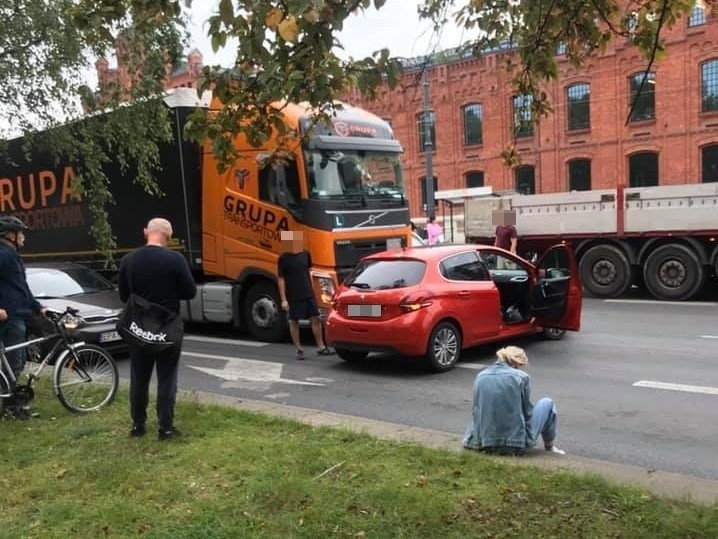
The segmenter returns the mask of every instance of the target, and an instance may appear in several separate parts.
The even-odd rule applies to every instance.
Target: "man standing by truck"
[[[166,249],[173,232],[169,220],[155,217],[149,221],[144,231],[146,245],[123,257],[120,265],[118,283],[120,299],[126,303],[132,293],[148,301],[156,303],[168,310],[178,314],[181,300],[191,299],[196,295],[197,288],[186,259],[179,253]],[[130,436],[137,437],[145,435],[146,410],[149,399],[149,386],[155,365],[157,372],[157,403],[156,408],[159,424],[158,438],[165,441],[180,436],[174,424],[174,413],[181,346],[181,342],[176,346],[160,352],[141,348],[129,343],[131,366],[130,391],[130,404],[133,423]]]
[[[312,285],[309,271],[312,265],[310,253],[303,248],[303,237],[301,232],[281,231],[281,238],[284,252],[279,256],[277,269],[278,283],[282,309],[288,312],[290,334],[297,351],[295,356],[299,360],[304,360],[304,351],[301,343],[298,324],[299,320],[309,319],[318,349],[318,355],[333,355],[333,351],[325,345],[319,312]]]
[[[25,267],[18,253],[25,243],[25,231],[29,228],[23,221],[13,216],[1,216],[0,221],[0,339],[5,347],[24,342],[26,338],[26,321],[34,313],[44,312],[44,309],[34,297],[29,288],[26,279]],[[26,362],[26,349],[19,349],[5,354],[16,378],[22,373]],[[8,413],[19,419],[28,419],[32,415],[27,408],[8,403],[6,409]]]
[[[495,211],[493,215],[493,220],[496,225],[494,246],[498,247],[516,254],[517,246],[517,230],[515,226],[516,218],[515,211]]]

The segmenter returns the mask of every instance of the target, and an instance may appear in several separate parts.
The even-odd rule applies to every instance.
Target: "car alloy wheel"
[[[450,370],[455,364],[459,358],[461,350],[461,336],[457,328],[453,323],[445,321],[438,324],[434,329],[429,340],[429,344],[427,354],[427,358],[432,369],[438,372]]]

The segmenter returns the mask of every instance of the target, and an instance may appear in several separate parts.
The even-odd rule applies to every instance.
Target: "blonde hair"
[[[522,348],[514,346],[508,346],[498,350],[496,353],[497,357],[503,362],[509,364],[510,366],[517,367],[525,366],[529,361],[525,352]]]

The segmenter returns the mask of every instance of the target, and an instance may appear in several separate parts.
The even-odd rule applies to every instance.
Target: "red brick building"
[[[433,120],[433,170],[440,190],[490,186],[495,190],[514,190],[526,193],[546,193],[574,190],[612,188],[617,185],[644,186],[718,181],[718,20],[701,7],[695,7],[689,20],[681,21],[666,34],[667,55],[654,63],[644,82],[647,60],[625,39],[614,40],[604,55],[575,70],[558,50],[560,78],[545,88],[555,111],[531,131],[523,128],[516,143],[523,165],[510,170],[499,155],[512,142],[512,129],[530,110],[521,108],[525,98],[511,94],[510,79],[502,64],[507,51],[463,58],[444,52],[442,60],[433,57],[428,73]],[[422,138],[423,114],[421,71],[418,67],[405,72],[404,89],[382,90],[376,102],[364,102],[357,92],[345,98],[389,120],[405,151],[406,181],[413,217],[423,216],[425,164]],[[628,122],[632,96],[639,94]]]

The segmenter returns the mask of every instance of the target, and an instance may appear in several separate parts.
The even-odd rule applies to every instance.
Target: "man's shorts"
[[[320,315],[316,301],[314,298],[307,298],[309,299],[299,300],[289,302],[289,308],[288,315],[289,319],[295,321],[302,320],[306,320]]]

